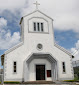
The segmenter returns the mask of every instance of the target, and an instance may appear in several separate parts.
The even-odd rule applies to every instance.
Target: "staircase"
[[[21,83],[23,84],[55,84],[55,82],[51,81],[30,81],[26,82]]]
[[[74,83],[70,82],[65,82],[55,81],[57,82],[49,81],[27,81],[29,82],[24,82],[20,85],[79,85],[79,84]]]

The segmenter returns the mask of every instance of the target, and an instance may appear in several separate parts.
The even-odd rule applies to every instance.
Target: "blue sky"
[[[49,16],[54,19],[54,24],[53,22],[54,27],[54,31],[55,41],[56,43],[70,51],[72,53],[76,52],[74,61],[79,59],[79,51],[76,50],[79,48],[79,19],[78,21],[79,17],[79,0],[59,0],[61,1],[55,0],[37,0],[40,3],[39,10],[43,12]],[[22,16],[26,15],[31,12],[35,10],[35,8],[34,4],[33,4],[36,0],[19,0],[21,1],[17,0],[6,0],[6,3],[5,0],[0,0],[0,55],[1,55],[8,49],[12,47],[20,42],[20,27],[19,23]]]
[[[66,48],[67,49],[71,49],[71,47],[75,47],[75,44],[73,43],[76,43],[78,39],[77,37],[76,39],[76,33],[75,33],[71,30],[62,32],[60,31],[55,30],[54,33],[55,31],[55,40],[58,41],[58,44],[61,45],[61,46]]]

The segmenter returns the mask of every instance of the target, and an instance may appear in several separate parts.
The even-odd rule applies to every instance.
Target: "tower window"
[[[65,67],[65,62],[62,62],[63,72],[66,72]]]
[[[36,23],[34,21],[34,31],[36,31]]]
[[[43,23],[41,23],[41,31],[43,31]]]
[[[40,30],[39,23],[37,23],[37,26],[39,32]]]
[[[44,31],[44,27],[43,23],[38,22],[34,22],[33,25],[34,31],[39,32],[43,32]]]
[[[16,73],[16,62],[14,62],[13,65],[13,72]]]

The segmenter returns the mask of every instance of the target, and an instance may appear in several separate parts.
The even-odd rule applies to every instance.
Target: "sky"
[[[75,58],[74,57],[73,61],[78,60],[79,60],[79,49],[78,51],[79,47],[79,0],[37,0],[40,4],[39,9],[41,11],[52,18],[54,20],[53,25],[55,38],[55,42],[66,49],[73,54],[74,54]],[[34,4],[32,4],[36,2],[36,0],[4,0],[0,0],[0,55],[4,54],[4,52],[8,49],[12,47],[20,42],[20,27],[19,23],[22,16],[27,15],[29,13],[33,12],[36,8]]]

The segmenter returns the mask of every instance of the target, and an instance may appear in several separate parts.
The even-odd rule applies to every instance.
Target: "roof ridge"
[[[67,50],[63,47],[55,43],[54,42],[54,46],[55,46],[64,52],[71,56],[72,54]]]
[[[34,11],[30,13],[29,13],[21,18],[20,23],[21,24],[23,17],[25,17],[34,13],[38,11],[39,12],[51,19],[53,20],[53,19],[41,11],[40,10],[36,10]]]

